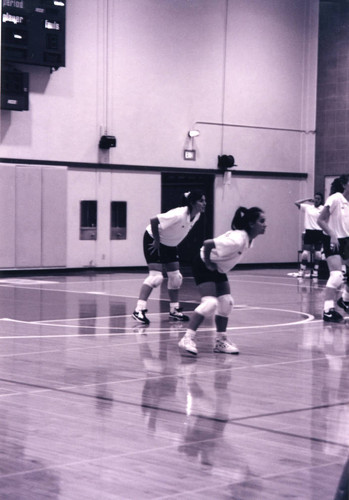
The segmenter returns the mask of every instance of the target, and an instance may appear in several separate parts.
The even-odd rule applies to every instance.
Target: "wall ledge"
[[[9,158],[0,158],[0,163],[5,163],[28,166],[35,165],[55,166],[73,169],[87,169],[108,170],[119,171],[136,172],[143,171],[141,172],[180,173],[196,173],[220,176],[224,176],[224,171],[217,169],[200,168],[190,167],[177,167],[155,166],[130,165],[120,164],[92,163],[68,162],[62,162],[46,160],[23,159]],[[308,174],[300,172],[265,171],[243,170],[234,170],[229,170],[233,176],[242,177],[267,178],[280,178],[300,180],[308,178]]]

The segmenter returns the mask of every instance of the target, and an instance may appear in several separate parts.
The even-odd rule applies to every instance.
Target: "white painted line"
[[[135,323],[133,327],[119,327],[88,325],[81,324],[77,325],[65,324],[52,324],[52,322],[15,320],[10,318],[0,318],[0,321],[4,321],[24,324],[28,325],[49,326],[56,328],[75,329],[79,329],[83,328],[86,330],[91,329],[95,333],[87,334],[62,334],[40,335],[30,335],[0,336],[0,339],[18,339],[22,338],[26,339],[41,338],[39,339],[47,338],[51,339],[64,337],[66,338],[75,337],[82,338],[88,336],[117,336],[133,334],[139,334],[139,329],[145,329],[144,333],[148,335],[168,332],[172,332],[174,328],[159,328],[145,327],[140,324]],[[294,326],[314,321],[314,316],[303,312],[284,309],[271,309],[256,307],[251,307],[251,309],[260,310],[277,311],[286,312],[303,316],[304,318],[300,320],[286,323],[270,324],[243,326],[231,326],[226,329],[230,331],[237,330],[241,330],[273,328],[279,328],[287,326]],[[200,331],[215,331],[215,327],[203,327]],[[175,326],[182,326],[183,331],[186,327],[186,323],[176,323]],[[107,319],[111,317],[105,317],[101,318],[84,318],[84,320],[89,319]],[[109,330],[105,333],[98,332],[101,330]],[[167,314],[169,313],[158,313],[157,316]],[[116,330],[120,330],[122,332],[112,333]],[[81,321],[80,317],[74,321]],[[121,318],[126,316],[118,316]]]
[[[30,279],[18,278],[3,278],[5,279],[0,279],[0,284],[4,283],[17,285],[33,285],[38,284],[36,285],[49,284],[57,284],[60,282],[54,281],[34,280]]]

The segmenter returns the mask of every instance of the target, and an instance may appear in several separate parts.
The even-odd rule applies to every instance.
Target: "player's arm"
[[[301,204],[304,203],[308,202],[309,203],[314,202],[314,199],[312,198],[307,198],[305,199],[299,200],[294,202],[298,209],[302,208],[301,207]]]
[[[217,267],[215,263],[211,261],[210,256],[212,249],[215,248],[215,243],[213,239],[208,239],[210,240],[205,240],[203,244],[204,250],[204,262],[207,268],[212,271],[217,269]]]
[[[149,245],[151,254],[152,253],[157,252],[159,252],[160,244],[159,225],[160,223],[158,218],[154,216],[150,221],[151,228],[154,241]]]
[[[330,211],[330,207],[326,205],[321,212],[318,218],[317,222],[320,227],[326,234],[330,236],[331,240],[331,247],[338,249],[338,245],[339,245],[337,236],[336,235],[331,229],[329,226]]]

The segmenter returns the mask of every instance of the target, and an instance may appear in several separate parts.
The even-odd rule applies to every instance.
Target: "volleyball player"
[[[197,350],[195,339],[197,330],[205,318],[215,315],[216,332],[216,340],[214,348],[215,353],[239,354],[239,348],[228,339],[226,334],[228,319],[233,307],[233,299],[231,295],[229,281],[226,273],[232,269],[241,259],[245,253],[252,245],[254,239],[259,235],[264,233],[266,229],[266,223],[263,211],[257,207],[250,208],[240,207],[236,212],[232,221],[231,230],[213,239],[205,240],[198,256],[193,261],[193,275],[201,297],[201,301],[191,317],[186,333],[179,342],[178,346],[182,352],[197,355]]]
[[[349,175],[342,175],[334,180],[331,187],[331,194],[327,199],[324,207],[318,219],[318,224],[326,234],[324,240],[324,251],[327,261],[330,274],[326,284],[323,317],[324,321],[337,323],[343,321],[343,316],[335,310],[335,304],[337,297],[337,293],[341,290],[343,283],[343,278],[342,265],[344,262],[348,271],[349,259]],[[336,304],[346,312],[349,312],[349,289],[347,280],[342,295]]]
[[[303,236],[303,241],[300,268],[298,274],[298,278],[303,278],[308,264],[310,261],[311,252],[313,252],[314,262],[311,271],[310,277],[317,278],[318,276],[319,265],[321,260],[321,252],[323,244],[323,232],[317,221],[320,214],[323,208],[323,195],[318,192],[314,194],[314,199],[308,198],[296,201],[295,204],[304,214],[304,228],[305,232]]]
[[[147,301],[154,288],[159,287],[163,280],[163,265],[166,269],[168,280],[168,291],[170,302],[169,318],[178,321],[188,321],[189,317],[183,313],[179,303],[179,292],[183,278],[180,272],[178,251],[177,247],[190,231],[199,219],[206,207],[206,199],[204,193],[198,188],[184,194],[183,201],[184,206],[175,208],[152,218],[144,233],[143,244],[144,254],[148,265],[149,273],[142,285],[136,307],[132,315],[135,320],[146,325],[150,323],[147,315]]]

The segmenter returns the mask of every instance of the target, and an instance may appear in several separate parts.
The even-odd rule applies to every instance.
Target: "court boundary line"
[[[87,325],[79,324],[75,325],[67,324],[60,324],[42,321],[27,321],[8,318],[0,318],[2,322],[16,323],[28,325],[33,325],[57,328],[78,329],[93,329],[95,333],[87,334],[79,334],[81,333],[71,334],[29,335],[22,335],[4,336],[0,335],[0,339],[31,339],[38,338],[42,339],[46,338],[50,339],[57,338],[70,338],[74,337],[81,338],[91,336],[95,337],[112,336],[119,336],[130,335],[132,329],[132,334],[136,335],[140,333],[134,330],[138,328],[145,328],[146,335],[157,335],[168,331],[172,332],[172,328],[155,328],[147,327],[139,323],[134,326],[129,327],[125,326],[120,327],[116,326],[114,327],[109,325],[105,326]],[[303,312],[281,309],[272,308],[273,311],[289,312],[306,317],[298,321],[284,323],[272,324],[240,326],[233,326],[227,327],[227,331],[273,328],[279,328],[304,324],[315,321],[314,316]],[[122,314],[121,316],[107,316],[91,318],[83,318],[84,321],[88,321],[101,319],[130,317]],[[201,328],[201,331],[214,331],[217,329],[214,326]],[[96,333],[96,330],[108,330],[108,332],[102,333]],[[67,321],[81,321],[81,318],[74,318]],[[257,310],[261,309],[265,310],[267,308],[251,307],[251,309]],[[182,329],[186,329],[186,323],[179,323],[179,326],[183,324]],[[169,314],[167,313],[158,313],[157,315]],[[119,330],[117,333],[112,330]],[[57,321],[65,321],[63,320],[54,320]]]

